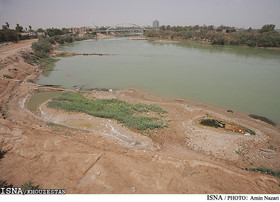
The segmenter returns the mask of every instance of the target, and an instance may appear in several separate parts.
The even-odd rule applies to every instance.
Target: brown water
[[[62,93],[62,91],[47,91],[45,92],[40,92],[36,93],[32,96],[31,97],[28,102],[27,105],[28,108],[31,112],[36,113],[38,112],[38,109],[39,105],[51,98],[56,96]]]

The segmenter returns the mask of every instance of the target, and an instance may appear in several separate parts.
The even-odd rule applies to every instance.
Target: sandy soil
[[[112,38],[116,35],[113,34],[109,35],[100,33],[97,33],[97,39],[101,39]]]
[[[0,178],[15,186],[19,186],[30,180],[41,188],[50,189],[60,188],[67,189],[67,193],[192,193],[240,193],[255,194],[280,193],[279,179],[268,175],[247,171],[240,168],[264,166],[277,170],[280,168],[280,157],[279,153],[280,137],[280,129],[253,119],[244,114],[238,112],[230,113],[223,109],[190,100],[185,100],[162,97],[131,88],[118,91],[106,92],[91,91],[86,94],[90,98],[115,98],[125,100],[131,103],[154,103],[168,111],[166,119],[170,120],[168,128],[161,130],[149,137],[123,127],[112,120],[98,118],[79,113],[71,113],[47,108],[44,102],[40,107],[40,113],[35,115],[25,108],[26,103],[32,94],[37,90],[47,90],[27,81],[27,79],[37,79],[41,71],[38,67],[30,65],[24,62],[22,55],[30,50],[30,44],[34,41],[26,41],[18,43],[0,47],[0,98],[1,105],[0,132],[0,150],[7,152],[0,161]],[[196,121],[207,116],[237,123],[256,131],[257,136],[247,136],[201,126]],[[14,79],[6,79],[1,76],[8,73]],[[273,152],[265,152],[272,146],[278,148]],[[52,122],[64,126],[51,126],[45,122]]]

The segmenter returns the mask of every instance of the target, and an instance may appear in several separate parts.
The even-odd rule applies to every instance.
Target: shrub
[[[28,82],[34,83],[34,80],[30,79],[27,79],[27,83]]]
[[[35,186],[35,184],[34,186],[30,180],[28,183],[23,183],[25,184],[21,185],[21,189],[25,190],[23,191],[28,190],[37,190],[39,187],[39,185]]]
[[[0,188],[13,188],[13,185],[11,184],[9,184],[5,181],[7,180],[0,180]]]
[[[4,74],[3,76],[4,78],[13,79],[13,77],[9,75]]]
[[[20,38],[20,34],[18,33],[14,30],[8,29],[6,29],[2,30],[4,29],[0,30],[0,42],[10,41],[15,42],[17,42]]]
[[[275,171],[269,168],[263,167],[259,167],[257,168],[249,168],[251,169],[246,168],[246,170],[251,171],[253,171],[263,173],[274,176],[275,177],[280,178],[280,171]]]
[[[38,42],[36,42],[32,43],[31,47],[35,53],[35,55],[36,55],[43,58],[43,57],[47,57],[47,56],[52,50],[52,46],[47,40],[43,38],[39,38]]]

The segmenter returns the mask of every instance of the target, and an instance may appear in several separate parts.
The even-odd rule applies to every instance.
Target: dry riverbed
[[[85,97],[93,99],[116,98],[133,104],[138,103],[155,104],[167,111],[168,128],[157,130],[146,136],[122,126],[114,120],[94,117],[85,114],[51,109],[47,107],[45,102],[40,105],[38,113],[34,114],[28,110],[26,106],[29,99],[37,91],[46,91],[55,89],[41,87],[27,80],[36,80],[42,71],[36,66],[32,66],[24,62],[22,56],[28,52],[33,41],[24,41],[16,44],[12,44],[0,47],[0,100],[1,104],[0,133],[0,150],[8,152],[0,159],[0,179],[18,186],[30,180],[41,188],[48,189],[62,188],[67,189],[67,193],[211,193],[241,193],[254,194],[261,193],[266,194],[271,193],[280,194],[280,179],[269,175],[247,171],[241,168],[253,168],[264,166],[278,171],[280,167],[280,130],[278,126],[273,126],[238,112],[227,112],[227,109],[218,108],[195,101],[161,97],[132,88],[120,90],[106,91],[85,91]],[[254,131],[257,135],[246,135],[235,132],[200,125],[199,120],[205,118],[212,118],[238,124]],[[3,74],[10,75],[12,79],[4,78]]]

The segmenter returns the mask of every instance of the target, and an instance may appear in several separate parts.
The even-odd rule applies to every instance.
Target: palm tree
[[[7,22],[5,22],[8,29],[9,29],[9,23]]]

